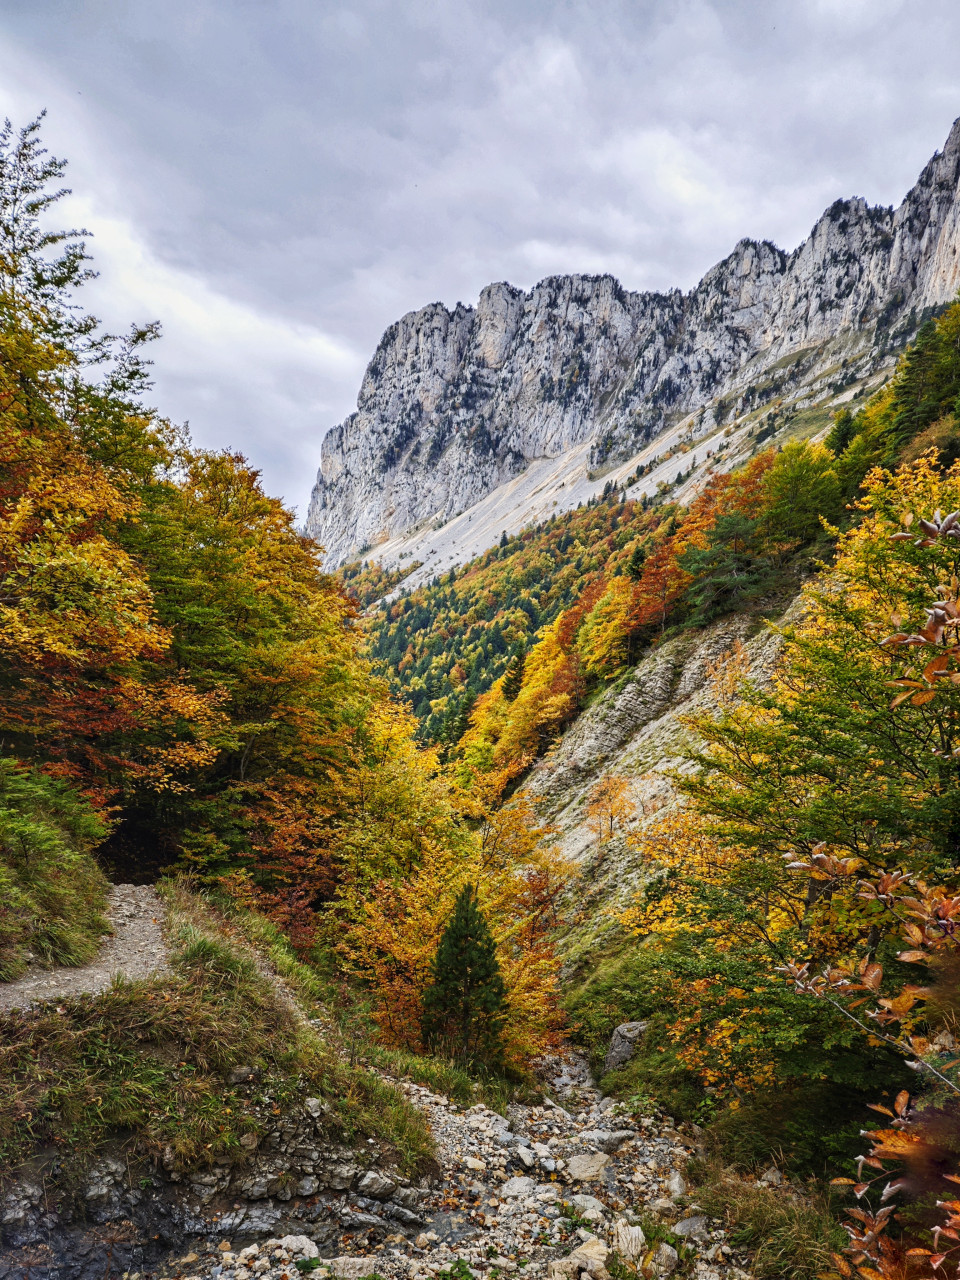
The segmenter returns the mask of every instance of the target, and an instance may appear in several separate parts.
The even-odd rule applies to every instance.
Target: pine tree
[[[486,1066],[496,1066],[502,1058],[501,1032],[507,1011],[506,988],[497,958],[495,942],[478,904],[475,886],[467,885],[458,896],[451,916],[440,942],[432,967],[432,980],[423,993],[421,1027],[424,1041],[433,1051],[445,1053],[458,1060]]]
[[[645,547],[638,542],[633,549],[627,565],[627,576],[634,582],[638,582],[642,576],[644,566],[647,556]]]
[[[502,687],[503,696],[508,703],[513,703],[521,691],[525,667],[526,656],[524,650],[519,650],[512,657],[505,676]]]
[[[703,625],[715,617],[742,607],[760,594],[771,573],[771,562],[760,554],[757,542],[756,521],[737,512],[729,512],[718,516],[713,528],[708,531],[706,547],[693,546],[686,549],[676,560],[680,568],[695,579],[688,589],[688,598],[694,609],[689,620],[695,625]]]

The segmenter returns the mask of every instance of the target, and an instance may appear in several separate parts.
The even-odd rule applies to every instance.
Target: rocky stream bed
[[[695,1136],[678,1133],[669,1117],[647,1117],[631,1125],[611,1098],[604,1098],[593,1085],[582,1059],[567,1057],[545,1063],[550,1088],[563,1104],[510,1105],[506,1117],[479,1104],[465,1109],[417,1084],[403,1084],[412,1103],[427,1113],[436,1141],[439,1171],[421,1185],[402,1186],[387,1173],[369,1169],[344,1191],[322,1191],[315,1198],[315,1230],[251,1240],[249,1217],[241,1230],[213,1232],[180,1257],[171,1254],[152,1274],[195,1280],[298,1280],[302,1274],[353,1280],[373,1275],[389,1280],[493,1280],[497,1277],[544,1277],[548,1280],[605,1280],[626,1270],[652,1277],[683,1273],[699,1280],[746,1280],[748,1259],[730,1246],[721,1224],[708,1218],[688,1196],[682,1169],[695,1148]],[[127,1271],[123,1280],[146,1280],[146,1275]]]

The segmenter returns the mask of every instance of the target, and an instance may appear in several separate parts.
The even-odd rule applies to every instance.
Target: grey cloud
[[[303,507],[323,430],[351,409],[362,368],[386,324],[433,299],[472,301],[486,282],[505,278],[527,287],[550,272],[610,270],[631,288],[688,287],[744,234],[793,246],[833,198],[857,193],[882,204],[899,200],[960,110],[955,70],[960,20],[955,4],[932,0],[540,0],[349,0],[164,0],[0,0],[0,106],[20,117],[48,103],[51,144],[73,159],[72,178],[105,268],[95,298],[106,314],[160,315],[168,335],[157,351],[157,403],[191,423],[204,443],[238,444],[262,466],[269,485]]]

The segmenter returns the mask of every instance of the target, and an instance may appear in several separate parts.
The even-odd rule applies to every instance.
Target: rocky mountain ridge
[[[375,547],[387,550],[385,562],[404,558],[394,543],[414,530],[455,520],[474,525],[454,561],[474,555],[509,526],[519,478],[540,467],[550,509],[565,509],[583,498],[580,472],[591,478],[682,426],[691,438],[706,437],[719,426],[786,393],[782,368],[800,360],[808,375],[845,371],[847,380],[874,372],[926,314],[948,303],[960,288],[960,120],[898,208],[870,207],[863,198],[839,200],[826,210],[804,242],[789,255],[769,242],[742,241],[688,293],[627,292],[612,276],[569,275],[548,278],[527,292],[502,282],[485,287],[476,307],[430,304],[388,328],[366,372],[355,412],[326,435],[305,528],[326,547],[331,568]],[[543,462],[575,457],[578,473]]]

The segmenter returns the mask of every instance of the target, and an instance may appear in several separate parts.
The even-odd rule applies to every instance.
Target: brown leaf
[[[949,656],[945,655],[941,655],[932,659],[927,665],[922,673],[923,679],[928,682],[932,682],[934,675],[945,670],[949,663]]]

